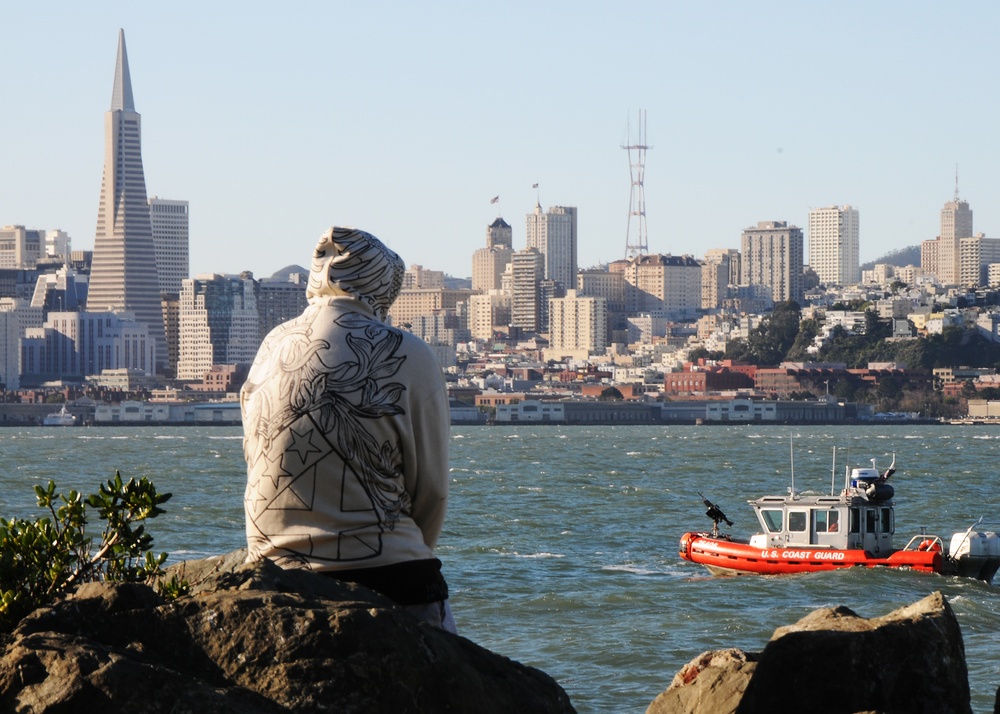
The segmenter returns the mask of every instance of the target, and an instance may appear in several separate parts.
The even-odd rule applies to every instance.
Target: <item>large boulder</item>
[[[961,632],[952,608],[938,591],[921,600],[881,617],[866,619],[844,607],[817,610],[791,626],[779,628],[760,654],[748,654],[736,649],[704,653],[683,668],[670,685],[647,709],[647,714],[712,714],[764,712],[893,712],[946,714],[971,712],[968,676]]]
[[[244,564],[242,550],[223,557],[185,563],[174,568],[193,586],[190,595],[167,603],[149,586],[95,583],[80,587],[74,595],[28,616],[5,641],[0,662],[0,710],[34,713],[107,711],[240,714],[269,714],[279,712],[573,712],[566,692],[546,674],[488,651],[463,638],[420,623],[386,599],[363,588],[302,571],[285,571],[268,562]]]

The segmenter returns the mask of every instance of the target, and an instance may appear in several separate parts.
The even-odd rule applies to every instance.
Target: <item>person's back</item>
[[[307,294],[310,304],[302,315],[277,327],[264,340],[241,393],[248,478],[245,505],[249,558],[268,558],[285,567],[307,568],[371,587],[405,606],[421,609],[438,602],[444,615],[447,590],[433,551],[445,514],[448,480],[448,402],[440,367],[430,348],[420,338],[384,323],[385,314],[401,288],[403,264],[396,255],[367,233],[334,227],[324,235],[315,251]]]

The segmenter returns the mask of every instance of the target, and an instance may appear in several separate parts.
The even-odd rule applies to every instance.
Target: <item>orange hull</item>
[[[895,551],[885,557],[877,557],[859,549],[838,549],[809,547],[759,548],[746,543],[713,537],[709,534],[688,532],[681,537],[679,555],[683,559],[706,566],[714,574],[752,574],[773,575],[820,571],[851,567],[894,567],[937,573],[942,571],[944,561],[941,552],[936,550],[920,551],[903,550]]]

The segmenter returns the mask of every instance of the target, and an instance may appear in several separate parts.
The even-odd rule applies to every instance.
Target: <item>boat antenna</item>
[[[794,457],[793,436],[790,435],[790,463],[791,481],[790,494],[793,498],[795,495],[794,472]]]
[[[832,456],[831,477],[831,496],[835,495],[835,484],[836,462],[836,446],[834,446],[832,450],[833,454]]]

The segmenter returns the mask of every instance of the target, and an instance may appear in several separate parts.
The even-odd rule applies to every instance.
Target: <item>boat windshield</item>
[[[780,509],[763,509],[760,511],[764,524],[769,532],[782,532],[782,519],[783,511]]]
[[[817,510],[814,512],[815,524],[815,529],[817,533],[823,533],[828,532],[833,533],[839,531],[839,512],[835,510]]]

